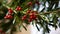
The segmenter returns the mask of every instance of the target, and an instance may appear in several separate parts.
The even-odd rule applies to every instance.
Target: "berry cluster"
[[[7,15],[3,18],[7,19],[11,19],[12,17],[13,10],[12,9],[8,9],[8,15]],[[16,9],[16,11],[21,11],[23,9],[19,6],[17,6]],[[35,19],[36,17],[32,12],[33,16],[30,15],[30,19],[29,19],[31,22],[31,19]],[[23,20],[27,19],[26,18],[26,15],[24,15],[22,19]],[[32,2],[28,2],[28,5],[31,6],[32,4]],[[31,10],[28,10],[27,13],[30,13]]]
[[[22,18],[22,20],[25,20],[27,17],[27,15],[24,15]]]
[[[30,17],[29,17],[28,21],[30,22],[35,19],[36,19],[36,12],[29,10],[28,9],[27,14],[29,14]],[[8,15],[7,15],[3,18],[7,19],[11,19],[12,18],[13,10],[12,9],[8,9]],[[16,9],[16,11],[21,11],[23,9],[19,6],[17,6]],[[27,15],[24,15],[22,18],[22,20],[25,20],[27,17]],[[32,2],[28,2],[28,5],[31,6],[32,4]],[[40,4],[38,3],[40,2],[36,1],[37,4]]]
[[[31,6],[32,4],[32,2],[28,2],[28,4],[26,5]]]
[[[28,20],[28,22],[31,22],[32,20],[36,20],[37,17],[37,15],[36,16],[37,12],[34,12],[34,11],[28,10],[26,13],[26,14],[28,14],[28,16],[27,15],[25,15],[22,17],[22,20],[26,20],[27,19]],[[27,17],[29,18],[27,19]],[[29,16],[29,17],[28,16]]]
[[[12,9],[8,9],[8,14],[3,18],[7,19],[11,19],[12,18],[13,10]],[[22,9],[20,6],[17,6],[16,10],[19,11]]]
[[[37,16],[37,14],[36,16],[37,12],[31,11],[32,12],[28,15],[31,16],[29,18],[29,22],[33,21],[31,20],[36,20]]]
[[[13,10],[12,9],[8,9],[8,14],[3,18],[7,19],[11,19],[12,17]]]

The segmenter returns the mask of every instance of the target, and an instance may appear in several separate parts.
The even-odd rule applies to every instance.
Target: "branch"
[[[56,13],[60,13],[60,8],[59,10],[54,11],[44,12],[39,13],[41,14],[45,14]]]
[[[39,14],[36,15],[41,14],[41,15],[44,14],[56,13],[60,13],[60,9],[58,10],[53,11],[45,12],[38,13],[38,11],[35,11]],[[7,7],[5,8],[10,8],[10,7],[3,4],[3,6]],[[11,9],[15,12],[13,13],[17,13],[15,10],[14,11],[12,7]],[[26,14],[26,12],[22,12],[25,14]],[[32,9],[32,11],[33,11],[33,10]]]

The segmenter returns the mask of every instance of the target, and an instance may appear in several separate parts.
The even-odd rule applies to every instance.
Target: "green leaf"
[[[57,16],[56,15],[55,13],[53,17],[53,23],[55,27],[56,25],[58,20]],[[57,27],[54,28],[56,29]]]
[[[44,8],[39,12],[43,12],[45,10],[45,6]]]
[[[46,29],[49,34],[50,30],[50,28],[49,30],[48,25],[46,25]]]
[[[58,11],[57,14],[60,18],[60,11]]]
[[[23,26],[21,25],[19,25],[19,29],[20,33]]]
[[[59,24],[59,29],[60,27],[60,22]]]
[[[23,25],[22,25],[25,30],[27,31],[26,27]]]
[[[42,20],[41,16],[38,16],[38,19],[40,22],[37,21],[37,24],[38,22],[40,26],[41,24],[41,27],[45,28],[43,24],[44,24],[43,20]]]
[[[36,25],[37,30],[40,31],[39,27]]]

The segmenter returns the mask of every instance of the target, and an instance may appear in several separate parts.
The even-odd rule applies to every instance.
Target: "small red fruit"
[[[32,4],[32,2],[28,2],[28,5],[31,6]]]
[[[31,12],[30,15],[30,19],[34,19],[35,21],[36,17],[37,19],[36,12]]]
[[[8,15],[12,15],[12,13],[8,13]]]
[[[22,18],[22,20],[25,20],[27,16],[25,14]]]
[[[26,18],[28,16],[24,15],[23,17]]]
[[[28,19],[28,22],[31,22],[32,20],[33,19]]]
[[[30,13],[30,16],[34,16],[34,13]]]
[[[20,6],[17,6],[16,10],[19,11],[22,9]]]
[[[30,13],[31,11],[32,10],[28,10],[27,13]]]
[[[11,15],[7,15],[3,18],[7,19],[11,19],[13,17]]]
[[[8,9],[9,14],[12,14],[13,12],[13,10],[12,9]]]
[[[26,19],[22,17],[22,20],[24,20]]]
[[[33,19],[33,16],[30,16],[30,19]]]
[[[35,15],[34,14],[33,19],[36,19],[38,17]]]

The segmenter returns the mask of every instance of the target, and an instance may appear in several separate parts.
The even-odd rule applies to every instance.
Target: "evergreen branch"
[[[55,10],[57,11],[51,11],[47,12],[49,11],[45,12],[43,12],[36,14],[38,15],[39,14],[43,15],[41,14],[45,14],[56,13],[60,12],[60,10]],[[4,3],[3,6],[7,7],[5,8],[10,8],[10,7],[5,5]],[[14,12],[15,13],[17,14],[16,10],[13,10],[13,8],[11,8]],[[25,14],[26,14],[26,12],[22,12]],[[36,12],[38,12],[37,10]],[[32,11],[33,11],[33,10],[32,9]]]
[[[55,10],[57,11],[52,11],[46,12],[42,12],[39,14],[45,14],[56,13],[60,12],[60,10]]]

